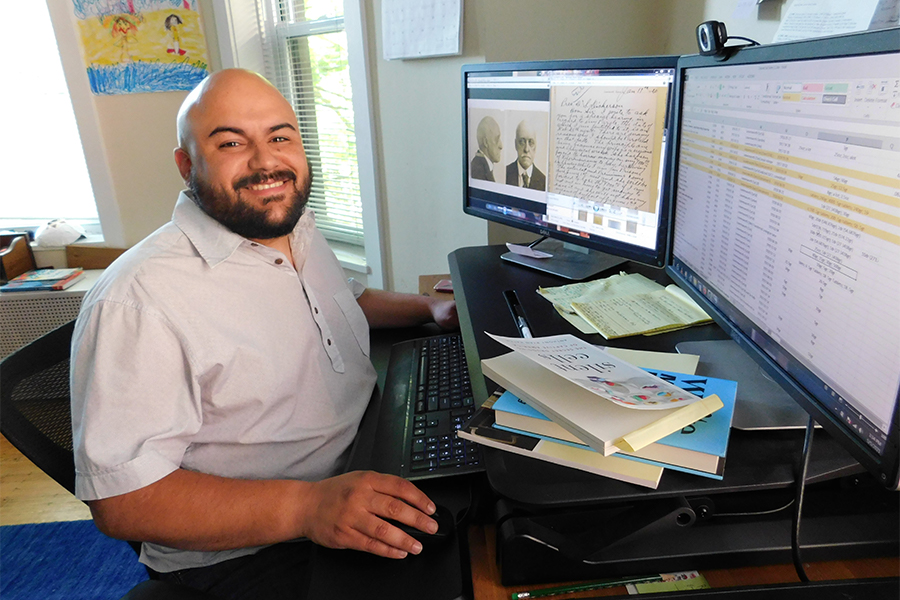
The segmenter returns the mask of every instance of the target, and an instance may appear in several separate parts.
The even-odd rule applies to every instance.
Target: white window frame
[[[104,244],[111,247],[126,247],[124,229],[119,207],[115,195],[113,181],[89,82],[86,76],[80,45],[77,35],[78,29],[71,2],[66,0],[46,0],[60,54],[60,58],[77,122],[98,214]]]
[[[349,67],[353,101],[359,181],[363,221],[364,254],[360,255],[358,246],[336,242],[329,242],[345,270],[366,275],[366,285],[375,288],[384,288],[384,272],[382,256],[381,229],[378,173],[374,146],[373,111],[370,92],[370,86],[368,46],[365,27],[366,17],[364,0],[344,0],[344,15],[342,19],[347,38]],[[257,0],[225,0],[212,3],[222,68],[238,67],[264,73],[264,54],[257,9]],[[310,31],[310,24],[301,23],[291,32]],[[315,26],[314,33],[321,33],[319,25]]]

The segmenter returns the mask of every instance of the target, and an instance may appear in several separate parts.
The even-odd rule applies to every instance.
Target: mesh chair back
[[[69,360],[71,339],[74,325],[73,321],[54,330],[10,355],[0,363],[0,432],[27,458],[70,492],[74,493],[75,472],[72,445],[69,382]]]

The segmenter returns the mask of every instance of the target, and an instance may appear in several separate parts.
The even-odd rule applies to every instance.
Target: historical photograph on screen
[[[503,129],[501,125],[504,121],[504,114],[502,110],[474,108],[470,112],[470,128],[468,132],[469,164],[469,175],[471,179],[493,183],[502,182],[504,176],[501,170],[502,166],[504,143]]]
[[[548,149],[547,138],[547,125],[548,119],[546,111],[509,111],[507,139],[511,142],[505,155],[510,159],[505,168],[505,184],[538,191],[547,191],[546,169]]]

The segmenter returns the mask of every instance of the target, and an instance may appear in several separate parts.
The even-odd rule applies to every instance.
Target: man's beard
[[[233,184],[231,192],[221,187],[215,188],[196,174],[193,168],[188,184],[199,207],[211,217],[235,233],[249,239],[272,239],[289,234],[303,214],[310,193],[312,178],[311,172],[298,189],[296,175],[290,171],[283,170],[270,173],[257,173],[241,179]],[[283,218],[276,222],[270,222],[269,212],[255,207],[240,197],[240,190],[248,186],[277,180],[288,180],[294,183],[295,191],[290,194],[288,209]],[[266,203],[284,200],[284,194],[267,199]]]

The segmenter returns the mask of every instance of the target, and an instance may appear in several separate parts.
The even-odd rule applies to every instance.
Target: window
[[[24,25],[9,28],[0,39],[4,70],[10,90],[27,90],[28,93],[4,94],[4,125],[8,139],[15,140],[15,149],[4,158],[6,171],[16,175],[6,177],[5,188],[0,205],[0,222],[7,227],[37,226],[55,218],[97,222],[98,214],[81,142],[46,1],[16,3],[16,22]]]
[[[293,105],[298,118],[313,178],[309,206],[315,211],[318,228],[328,240],[364,246],[363,217],[358,168],[354,111],[342,0],[270,0],[262,4],[263,34],[267,75]]]

